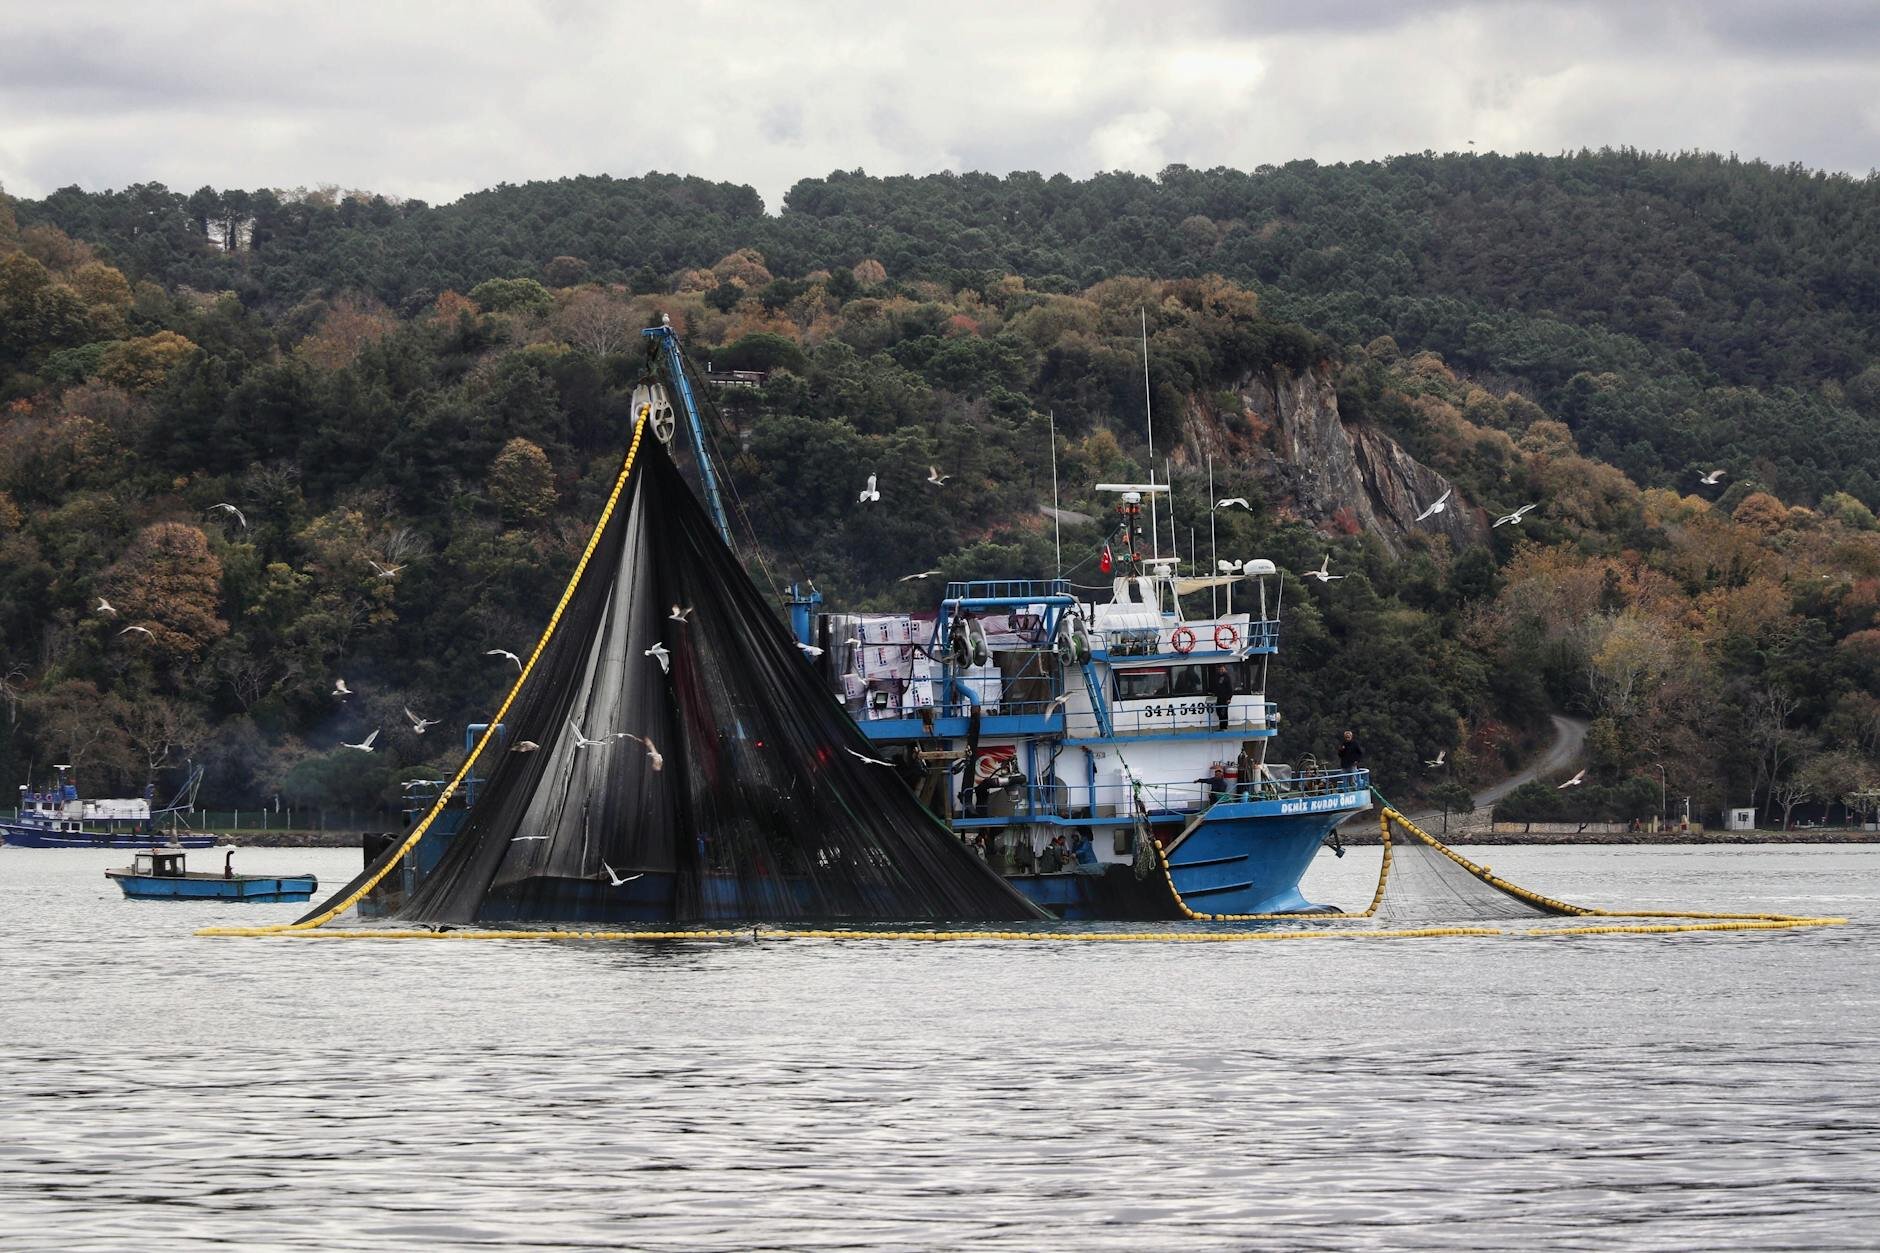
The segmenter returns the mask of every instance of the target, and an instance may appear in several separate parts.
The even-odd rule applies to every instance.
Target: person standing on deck
[[[1364,753],[1361,745],[1353,730],[1348,729],[1343,732],[1338,754],[1341,767],[1346,773],[1360,768]]]
[[[1236,692],[1236,687],[1228,666],[1222,665],[1214,667],[1214,675],[1211,690],[1215,703],[1219,729],[1224,731],[1228,728],[1231,701]]]

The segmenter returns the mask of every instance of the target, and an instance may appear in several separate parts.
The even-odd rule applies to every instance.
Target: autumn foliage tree
[[[507,519],[530,522],[541,519],[553,508],[556,497],[553,468],[543,449],[529,440],[518,437],[509,440],[491,464],[487,484],[491,495]]]
[[[99,579],[101,591],[117,609],[117,622],[149,630],[142,645],[173,663],[192,661],[230,630],[219,611],[222,563],[210,548],[206,534],[196,526],[177,522],[158,522],[142,529],[122,556]],[[141,632],[118,637],[127,640],[137,639]]]

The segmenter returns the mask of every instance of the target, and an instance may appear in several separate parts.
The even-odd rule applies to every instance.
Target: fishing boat
[[[1220,915],[1318,912],[1300,892],[1299,880],[1333,827],[1370,807],[1369,772],[1269,761],[1268,749],[1279,728],[1279,710],[1266,696],[1268,669],[1281,638],[1274,564],[1257,558],[1214,576],[1181,577],[1175,560],[1137,552],[1143,503],[1168,488],[1152,484],[1098,484],[1121,497],[1108,586],[1077,586],[1064,579],[950,582],[936,610],[902,617],[822,612],[820,594],[792,589],[792,629],[822,667],[830,689],[936,815],[973,843],[1020,892],[1058,916],[1079,919],[1168,917],[1179,908],[1168,888],[1193,912]]]
[[[166,817],[171,827],[180,827],[183,817],[194,810],[195,789],[203,775],[199,766],[168,806],[154,809],[155,788],[147,786],[142,797],[123,799],[81,798],[72,765],[56,765],[58,782],[36,789],[23,783],[19,788],[19,802],[15,817],[0,816],[0,842],[18,847],[143,849],[164,840],[185,848],[211,848],[218,838],[213,834],[163,829]]]
[[[228,850],[222,873],[187,871],[185,850],[177,847],[157,847],[136,853],[131,867],[105,870],[105,876],[118,884],[128,899],[197,899],[238,900],[261,903],[306,901],[317,888],[317,878],[312,875],[235,875],[232,864],[235,849]]]

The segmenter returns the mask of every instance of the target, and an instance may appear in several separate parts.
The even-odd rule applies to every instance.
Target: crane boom
[[[656,348],[662,353],[687,422],[709,511],[727,548],[732,546],[729,523],[705,441],[702,421],[691,384],[684,369],[677,335],[669,325],[644,328],[643,335],[653,340]]]

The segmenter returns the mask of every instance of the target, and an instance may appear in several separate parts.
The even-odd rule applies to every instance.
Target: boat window
[[[1214,697],[1218,670],[1225,669],[1232,680],[1234,694],[1241,695],[1257,693],[1258,672],[1252,662],[1232,662],[1219,665],[1193,664],[1114,671],[1115,700],[1179,697]]]
[[[1169,693],[1169,667],[1153,667],[1114,671],[1116,700],[1124,700],[1167,697]]]
[[[1172,666],[1171,691],[1172,696],[1197,696],[1204,693],[1203,673],[1204,667],[1193,665]]]

